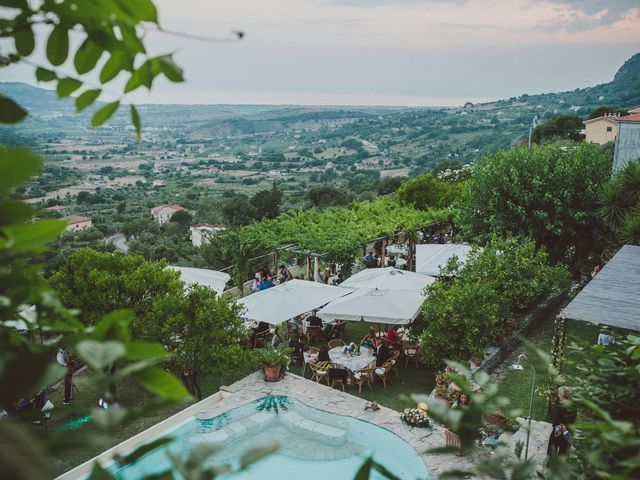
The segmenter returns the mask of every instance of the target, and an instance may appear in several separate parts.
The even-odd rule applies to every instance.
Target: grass
[[[528,363],[524,361],[524,370],[514,370],[507,368],[516,361],[518,354],[527,353],[526,345],[520,345],[506,360],[501,366],[506,371],[506,375],[499,383],[499,392],[510,400],[511,406],[520,410],[523,417],[528,416],[528,411],[531,393],[531,385],[533,372]],[[555,316],[558,312],[554,310],[527,339],[536,347],[550,354],[552,342]],[[585,340],[595,343],[599,331],[596,327],[586,323],[569,321],[567,326],[568,342],[574,339]],[[536,379],[536,391],[534,395],[531,419],[543,421],[548,421],[547,411],[549,402],[539,389],[545,379],[538,375]]]

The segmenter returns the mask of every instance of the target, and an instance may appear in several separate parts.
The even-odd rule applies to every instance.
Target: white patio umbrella
[[[446,265],[447,261],[453,256],[457,256],[462,264],[466,263],[468,255],[471,251],[472,247],[468,245],[456,244],[424,244],[416,246],[416,272],[422,274],[434,276],[439,276],[440,268]]]
[[[351,294],[333,301],[318,311],[317,316],[326,321],[332,321],[338,319],[352,321],[363,321],[376,323],[405,325],[413,321],[418,315],[425,298],[421,291],[417,290],[364,289],[360,289]]]
[[[275,325],[282,323],[301,314],[318,308],[340,297],[352,292],[352,289],[332,286],[310,281],[298,280],[292,280],[274,287],[251,294],[238,300],[238,303],[245,307],[245,311],[240,315],[247,320],[260,321]]]
[[[230,280],[230,275],[226,273],[214,270],[175,266],[169,266],[166,268],[179,272],[181,280],[187,285],[197,284],[208,287],[216,291],[218,295],[222,294],[225,288],[226,284]]]
[[[355,274],[342,283],[341,286],[359,289],[364,288],[372,289],[373,288],[395,290],[414,290],[421,291],[427,286],[435,282],[435,278],[430,276],[408,271],[400,270],[393,267],[388,267],[384,268],[372,268],[363,270]]]

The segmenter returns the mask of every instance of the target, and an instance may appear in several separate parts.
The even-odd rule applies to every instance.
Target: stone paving
[[[546,459],[546,455],[549,437],[553,426],[547,422],[532,420],[529,445],[528,458],[532,459],[539,467],[543,466]],[[509,453],[513,453],[517,444],[521,442],[523,446],[522,455],[524,459],[524,445],[526,444],[527,420],[518,416],[517,420],[521,427],[517,432],[505,432],[499,437],[498,442],[504,444],[499,449],[508,449]]]
[[[474,458],[470,456],[434,455],[426,452],[431,449],[445,446],[444,428],[437,426],[426,429],[409,427],[401,422],[399,412],[382,406],[376,411],[363,410],[367,402],[360,398],[289,373],[278,382],[268,383],[263,380],[261,372],[256,372],[229,386],[220,387],[224,398],[211,408],[198,414],[200,418],[212,417],[230,409],[243,405],[266,395],[284,395],[292,397],[310,406],[332,413],[351,416],[383,427],[395,433],[415,449],[422,457],[429,470],[436,475],[450,469],[470,469]]]

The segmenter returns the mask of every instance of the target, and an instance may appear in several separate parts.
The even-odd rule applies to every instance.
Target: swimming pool
[[[150,452],[133,464],[123,467],[117,464],[111,465],[109,469],[119,480],[135,480],[167,470],[171,466],[167,451],[186,457],[194,446],[203,442],[213,442],[224,443],[225,448],[210,459],[211,463],[234,463],[250,448],[275,442],[279,445],[278,451],[251,465],[248,469],[233,475],[232,479],[247,480],[300,480],[352,479],[367,457],[371,456],[401,479],[436,479],[428,471],[423,461],[416,451],[395,434],[379,426],[350,417],[333,414],[310,407],[295,399],[283,396],[268,396],[211,418],[200,417],[189,421],[176,429],[164,434],[173,438],[170,443]],[[370,478],[384,478],[375,473]]]

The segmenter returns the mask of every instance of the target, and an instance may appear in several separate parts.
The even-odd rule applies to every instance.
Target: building
[[[68,223],[65,229],[67,231],[74,232],[84,230],[92,227],[92,219],[88,217],[77,215],[73,215],[69,216],[65,216],[60,219]]]
[[[602,145],[611,142],[615,142],[618,132],[618,117],[614,115],[607,115],[584,121],[585,129],[585,140],[590,143],[596,143]]]
[[[218,225],[212,225],[204,223],[201,223],[190,226],[192,246],[199,247],[205,244],[209,243],[211,237],[218,232],[225,230],[225,227]]]
[[[52,205],[54,206],[46,207],[45,209],[46,211],[53,212],[61,212],[67,209],[66,208],[66,207],[62,205]]]
[[[620,170],[628,163],[635,160],[640,159],[640,113],[635,113],[622,117],[618,118],[619,127],[615,145],[613,168],[614,173]]]
[[[165,224],[169,222],[173,214],[179,211],[185,210],[185,208],[175,204],[173,205],[163,205],[155,207],[151,209],[151,213],[155,221],[161,224]]]

